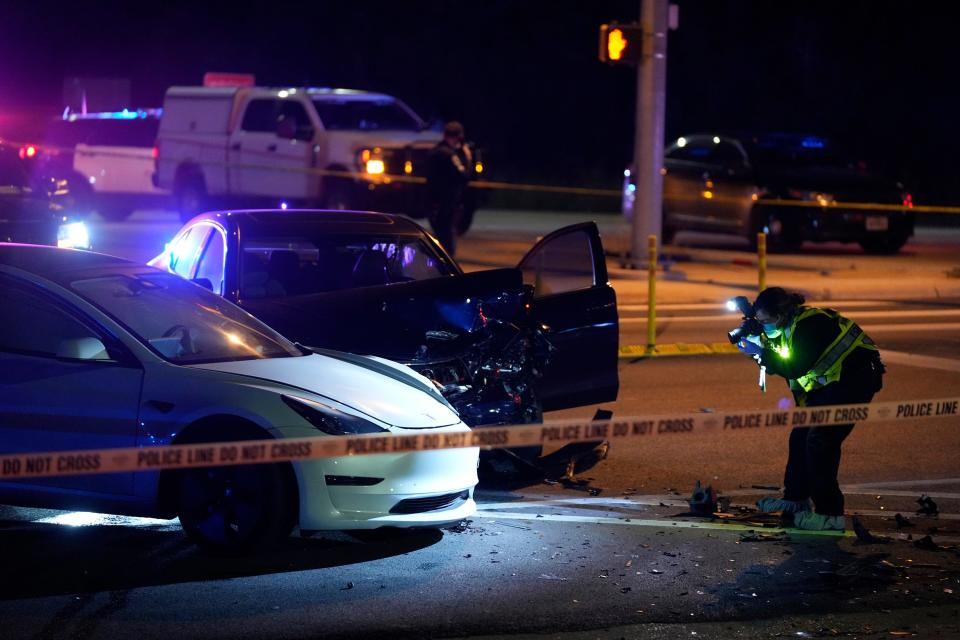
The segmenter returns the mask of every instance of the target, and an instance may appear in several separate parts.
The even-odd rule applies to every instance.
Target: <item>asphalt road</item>
[[[480,486],[478,515],[459,529],[361,541],[343,533],[289,541],[278,549],[250,559],[207,558],[189,545],[177,523],[0,507],[0,638],[200,637],[302,638],[503,636],[704,638],[845,636],[867,638],[960,636],[960,557],[951,546],[960,544],[960,433],[956,419],[857,427],[845,444],[841,475],[850,516],[857,514],[878,540],[868,544],[849,536],[802,534],[753,517],[708,519],[683,516],[693,483],[699,479],[732,499],[732,511],[779,487],[786,456],[786,432],[728,433],[709,439],[669,436],[617,444],[604,459],[583,455],[570,482],[544,482],[541,476],[500,475]],[[888,278],[890,296],[861,296],[855,282],[830,304],[859,321],[884,349],[889,371],[877,401],[954,396],[960,388],[960,307],[955,299],[904,299],[894,278]],[[619,416],[777,407],[788,396],[782,381],[772,379],[765,394],[756,387],[756,365],[739,354],[620,360],[620,399],[606,406]],[[753,277],[748,274],[665,291],[687,296],[658,303],[657,342],[720,342],[739,319],[712,305]],[[543,229],[537,216],[511,215],[481,220],[460,249],[470,269],[488,262],[512,264]],[[907,259],[867,257],[841,247],[790,259],[821,271],[825,259],[855,265],[844,281],[922,263],[941,273],[954,267],[956,247],[933,235],[931,242],[910,243]],[[178,225],[170,214],[140,213],[127,223],[93,228],[100,249],[142,261],[158,253]],[[645,280],[617,270],[611,258],[612,281],[621,301],[621,344],[643,344],[646,338]],[[743,252],[680,237],[681,247],[710,265]],[[938,519],[915,515],[919,494],[928,493],[941,508]],[[593,407],[548,414],[547,418],[590,416]],[[549,466],[553,479],[563,475],[566,459]],[[896,527],[895,513],[909,517],[911,526]],[[935,546],[915,546],[929,532]]]

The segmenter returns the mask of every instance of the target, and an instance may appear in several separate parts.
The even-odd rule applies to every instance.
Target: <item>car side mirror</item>
[[[73,359],[78,360],[109,360],[111,359],[104,344],[99,339],[92,337],[84,337],[82,338],[69,339],[61,340],[58,344],[56,355],[57,358]]]

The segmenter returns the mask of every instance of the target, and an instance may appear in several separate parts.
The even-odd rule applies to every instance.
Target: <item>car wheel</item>
[[[662,214],[661,229],[661,236],[660,241],[661,245],[671,244],[676,236],[676,229],[667,222],[667,213],[665,209]]]
[[[234,555],[269,546],[288,536],[293,526],[288,507],[289,502],[284,479],[284,466],[280,464],[259,464],[214,467],[182,470],[177,473],[177,514],[187,536],[205,550],[226,555]]]
[[[463,236],[468,232],[472,224],[475,210],[469,207],[463,207],[458,214],[455,221],[455,231],[458,236]]]
[[[205,186],[201,178],[197,177],[185,177],[178,181],[174,189],[174,195],[176,202],[176,207],[179,213],[181,221],[185,222],[204,210],[207,196]]]
[[[785,253],[796,252],[801,248],[804,238],[801,230],[797,224],[782,214],[774,212],[765,212],[761,209],[755,209],[750,234],[747,239],[752,250],[757,251],[757,233],[764,232],[767,237],[767,250],[772,253]]]
[[[866,253],[877,255],[891,255],[896,253],[905,245],[909,238],[906,234],[889,234],[881,237],[870,237],[861,239],[859,243]]]

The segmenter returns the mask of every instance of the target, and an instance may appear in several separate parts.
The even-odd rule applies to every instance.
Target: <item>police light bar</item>
[[[203,79],[203,86],[208,87],[251,87],[255,86],[255,76],[252,74],[213,72],[205,72]]]

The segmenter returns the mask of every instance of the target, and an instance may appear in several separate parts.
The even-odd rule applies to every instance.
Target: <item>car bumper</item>
[[[841,207],[815,208],[788,206],[763,205],[762,210],[766,213],[774,214],[784,220],[797,219],[802,220],[802,228],[807,239],[818,241],[858,241],[871,236],[894,235],[908,237],[914,234],[914,214],[909,212],[888,211],[864,209],[864,210],[845,209]]]
[[[472,495],[477,481],[478,447],[393,454],[361,455],[294,463],[300,498],[300,513],[299,522],[301,530],[373,529],[386,526],[397,527],[434,527],[455,523],[473,514],[477,508]],[[429,430],[430,434],[465,431],[470,429],[461,423],[450,427]],[[382,479],[368,486],[353,483],[359,478]]]

